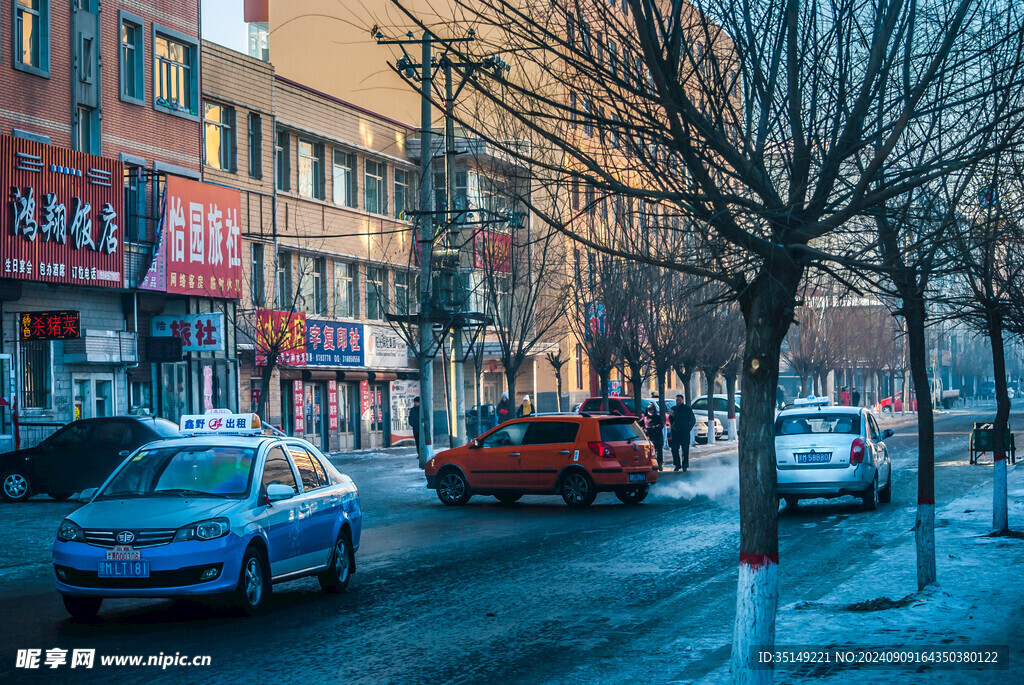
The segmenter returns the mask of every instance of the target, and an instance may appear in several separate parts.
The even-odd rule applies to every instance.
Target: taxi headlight
[[[230,532],[230,524],[227,518],[216,518],[197,522],[181,528],[176,533],[173,541],[176,542],[192,540],[210,540],[225,536]]]
[[[62,541],[81,541],[85,538],[82,529],[76,524],[69,519],[65,519],[60,526],[57,534],[57,538]]]

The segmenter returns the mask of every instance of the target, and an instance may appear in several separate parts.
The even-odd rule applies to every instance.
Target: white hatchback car
[[[874,510],[879,502],[888,503],[892,495],[891,461],[884,440],[894,434],[891,429],[880,430],[876,421],[867,409],[860,407],[830,406],[827,399],[817,400],[796,400],[796,406],[779,412],[775,422],[775,439],[779,499],[785,499],[787,506],[795,506],[800,499],[854,496],[861,498],[865,509]]]

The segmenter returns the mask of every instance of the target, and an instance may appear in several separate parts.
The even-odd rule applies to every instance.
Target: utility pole
[[[454,101],[451,60],[446,57],[442,60],[445,77],[445,137],[446,141],[445,156],[447,209],[449,214],[449,246],[454,246],[458,251],[458,256],[454,289],[460,311],[465,311],[466,290],[463,286],[461,273],[462,263],[460,217],[456,212],[455,157],[457,152],[454,135]],[[465,395],[464,379],[465,357],[462,320],[458,317],[453,328],[452,357],[453,375],[452,379],[455,423],[454,446],[460,446],[466,444]]]

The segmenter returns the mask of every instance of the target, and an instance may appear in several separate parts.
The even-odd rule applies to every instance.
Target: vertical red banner
[[[305,431],[304,394],[302,381],[298,380],[293,381],[293,404],[294,426],[294,433],[301,436]]]
[[[328,382],[328,422],[329,430],[337,430],[339,426],[338,407],[337,381],[332,380]]]
[[[367,418],[372,420],[372,416],[368,416],[370,409],[370,395],[369,382],[366,380],[361,380],[360,385],[361,401],[360,414],[362,418]]]

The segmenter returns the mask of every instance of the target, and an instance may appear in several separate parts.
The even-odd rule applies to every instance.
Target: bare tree
[[[556,401],[557,411],[562,412],[562,393],[563,383],[562,372],[564,368],[568,363],[569,359],[563,356],[562,350],[560,347],[557,351],[546,353],[545,357],[548,363],[551,367],[556,379],[556,390],[557,394]]]

